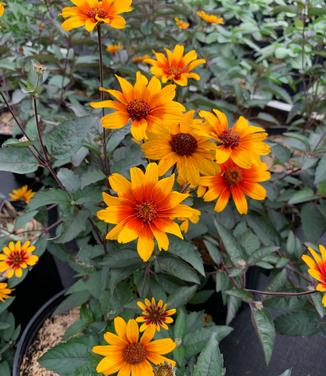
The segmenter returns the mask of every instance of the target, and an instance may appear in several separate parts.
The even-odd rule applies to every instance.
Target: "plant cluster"
[[[23,280],[46,250],[71,266],[78,278],[68,290],[61,309],[80,307],[80,320],[67,329],[63,343],[48,351],[40,360],[42,366],[61,375],[130,375],[224,376],[225,370],[218,344],[233,330],[230,325],[243,303],[247,304],[267,363],[271,360],[276,333],[291,335],[309,335],[325,333],[326,281],[326,251],[320,240],[326,229],[326,169],[324,117],[321,110],[325,100],[325,76],[323,54],[326,21],[321,2],[249,1],[183,1],[81,0],[27,3],[15,0],[0,5],[1,93],[3,109],[11,113],[15,124],[13,135],[0,149],[0,170],[26,175],[42,183],[42,188],[35,192],[26,186],[12,192],[0,205],[0,374],[9,375],[14,345],[19,335],[10,307],[15,295],[14,287]],[[264,290],[249,289],[247,279],[254,268],[269,278]],[[266,110],[272,100],[283,100],[291,107],[288,116],[281,116]],[[221,312],[225,308],[225,321],[217,323],[212,320],[218,294],[222,297]],[[57,221],[49,221],[48,211],[57,211]],[[282,134],[268,135],[282,126]]]

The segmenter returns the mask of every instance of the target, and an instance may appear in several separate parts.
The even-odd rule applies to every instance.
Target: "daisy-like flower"
[[[218,165],[213,161],[216,147],[208,138],[200,133],[201,120],[194,118],[195,111],[190,111],[179,117],[179,121],[169,126],[162,125],[156,128],[151,132],[148,133],[148,140],[141,146],[146,158],[159,161],[159,175],[163,175],[172,167],[176,165],[178,173],[177,181],[181,185],[188,184],[192,187],[199,185],[200,174],[207,175],[214,175],[218,170]]]
[[[125,28],[126,24],[125,19],[120,14],[132,11],[132,7],[131,6],[132,0],[105,0],[101,1],[95,0],[70,0],[76,6],[70,7],[65,7],[62,11],[61,16],[67,19],[62,24],[62,28],[67,31],[84,26],[88,32],[92,32],[98,23],[104,23],[110,25],[112,28],[121,29]]]
[[[102,117],[102,126],[105,128],[115,129],[125,127],[131,120],[131,134],[137,142],[147,138],[146,131],[152,129],[156,126],[161,126],[162,123],[168,124],[176,119],[184,110],[184,106],[177,102],[173,101],[176,94],[176,89],[175,85],[168,85],[162,88],[159,80],[154,77],[148,82],[147,78],[139,72],[137,72],[135,85],[133,87],[126,79],[116,76],[123,91],[109,90],[102,88],[99,89],[107,92],[115,98],[115,101],[109,100],[98,102],[91,102],[92,108],[110,108],[116,111]]]
[[[150,56],[146,54],[145,55],[137,56],[136,56],[132,58],[132,62],[136,64],[138,63],[142,63],[146,61],[146,60],[150,58]]]
[[[32,266],[36,264],[39,258],[35,255],[32,255],[32,253],[36,248],[35,246],[31,245],[30,241],[26,241],[22,246],[20,241],[16,242],[10,242],[8,246],[5,246],[0,254],[0,272],[6,272],[6,277],[11,279],[14,275],[19,279],[23,273],[23,269],[25,269],[29,266]]]
[[[21,188],[15,189],[11,192],[10,191],[9,197],[11,201],[23,201],[27,204],[28,204],[35,194],[27,185],[23,186]]]
[[[221,172],[214,176],[209,176],[201,177],[200,182],[201,187],[198,190],[198,196],[203,196],[205,201],[212,201],[218,199],[215,206],[215,211],[220,212],[224,210],[229,201],[231,194],[237,209],[240,214],[247,214],[248,210],[246,195],[255,200],[264,200],[266,197],[266,191],[264,187],[257,183],[266,181],[270,178],[270,174],[267,170],[267,165],[264,163],[257,164],[248,169],[244,169],[238,166],[231,161],[229,161],[222,165],[221,166]]]
[[[140,338],[138,323],[134,320],[129,320],[127,324],[120,316],[114,319],[114,325],[116,334],[109,332],[104,333],[104,339],[110,345],[102,346],[95,346],[92,351],[97,354],[104,356],[97,367],[97,372],[103,374],[108,375],[117,374],[123,376],[150,376],[154,376],[153,366],[151,364],[157,365],[163,362],[167,362],[174,366],[175,362],[163,356],[174,350],[176,346],[175,342],[171,338],[166,338],[152,341],[156,330],[152,326],[145,330]]]
[[[2,2],[0,2],[0,17],[3,16],[5,9],[5,4]]]
[[[188,29],[190,25],[189,23],[184,21],[177,17],[175,17],[175,21],[177,26],[179,29],[184,30]]]
[[[207,61],[204,59],[197,59],[197,53],[193,50],[192,50],[184,55],[184,45],[176,45],[173,51],[165,48],[166,55],[160,52],[154,52],[156,59],[147,59],[145,62],[152,65],[151,69],[151,73],[162,80],[163,84],[170,80],[181,86],[186,86],[188,83],[188,79],[192,78],[196,80],[200,80],[200,76],[196,73],[191,72],[197,67]]]
[[[156,239],[159,249],[168,250],[169,244],[167,233],[173,234],[181,238],[183,238],[178,224],[173,221],[176,217],[191,218],[195,215],[200,215],[200,211],[180,203],[188,197],[188,194],[183,194],[172,190],[174,184],[175,176],[173,175],[167,178],[158,180],[158,167],[155,163],[151,163],[147,166],[145,174],[141,169],[135,167],[130,169],[131,181],[129,181],[121,175],[116,173],[109,177],[110,187],[117,192],[118,196],[117,198],[103,192],[103,199],[108,206],[106,209],[98,211],[97,215],[99,219],[107,223],[117,224],[107,235],[107,239],[112,240],[116,240],[120,243],[128,243],[134,240],[138,239],[137,246],[137,250],[140,257],[145,262],[150,258],[154,250],[154,238]]]
[[[228,128],[228,123],[226,115],[217,109],[213,110],[214,114],[206,111],[200,111],[199,115],[206,120],[203,129],[204,129],[203,134],[217,142],[216,157],[217,164],[222,164],[231,159],[234,163],[243,168],[248,168],[260,162],[260,156],[269,154],[270,148],[264,141],[268,135],[264,129],[259,127],[249,125],[248,120],[241,116],[232,128]]]
[[[319,245],[320,254],[310,247],[307,247],[312,256],[312,257],[303,254],[302,259],[309,267],[308,273],[315,279],[319,282],[316,287],[316,291],[325,292],[322,300],[323,306],[326,306],[326,249],[324,245]]]
[[[224,19],[215,15],[206,13],[205,11],[198,11],[197,14],[201,19],[208,23],[217,24],[222,24],[224,23]]]
[[[142,315],[136,318],[137,323],[142,323],[140,330],[142,332],[149,327],[153,326],[155,330],[160,331],[161,326],[164,330],[168,330],[168,324],[172,324],[174,320],[170,317],[176,313],[176,309],[167,309],[167,305],[160,299],[157,304],[155,298],[152,298],[152,300],[147,299],[143,302],[139,301],[137,303],[138,307],[142,310]]]
[[[10,294],[12,293],[12,289],[8,288],[8,284],[6,283],[0,283],[0,302],[2,302],[9,298],[10,298]]]
[[[106,50],[111,54],[115,54],[124,47],[120,44],[111,44],[107,46]]]

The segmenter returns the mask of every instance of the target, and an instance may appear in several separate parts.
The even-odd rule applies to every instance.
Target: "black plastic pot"
[[[45,320],[51,316],[58,306],[63,300],[65,291],[62,291],[55,295],[37,311],[26,327],[18,343],[14,359],[13,366],[12,376],[20,376],[20,367],[24,356],[28,348],[33,342],[39,330],[43,324]]]

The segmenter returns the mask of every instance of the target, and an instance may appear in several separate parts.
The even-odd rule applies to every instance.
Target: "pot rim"
[[[57,307],[59,303],[63,300],[66,288],[55,295],[42,306],[33,316],[24,330],[18,342],[13,362],[12,376],[20,376],[20,368],[22,361],[27,349],[34,339],[37,333],[46,319],[50,317]]]

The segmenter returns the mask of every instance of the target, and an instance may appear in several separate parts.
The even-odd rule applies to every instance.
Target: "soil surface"
[[[45,352],[59,343],[62,342],[64,334],[68,327],[77,321],[80,317],[80,313],[78,307],[65,314],[54,316],[46,320],[37,335],[34,341],[27,350],[22,363],[20,372],[20,376],[59,376],[58,374],[43,368],[38,362],[38,361]]]

